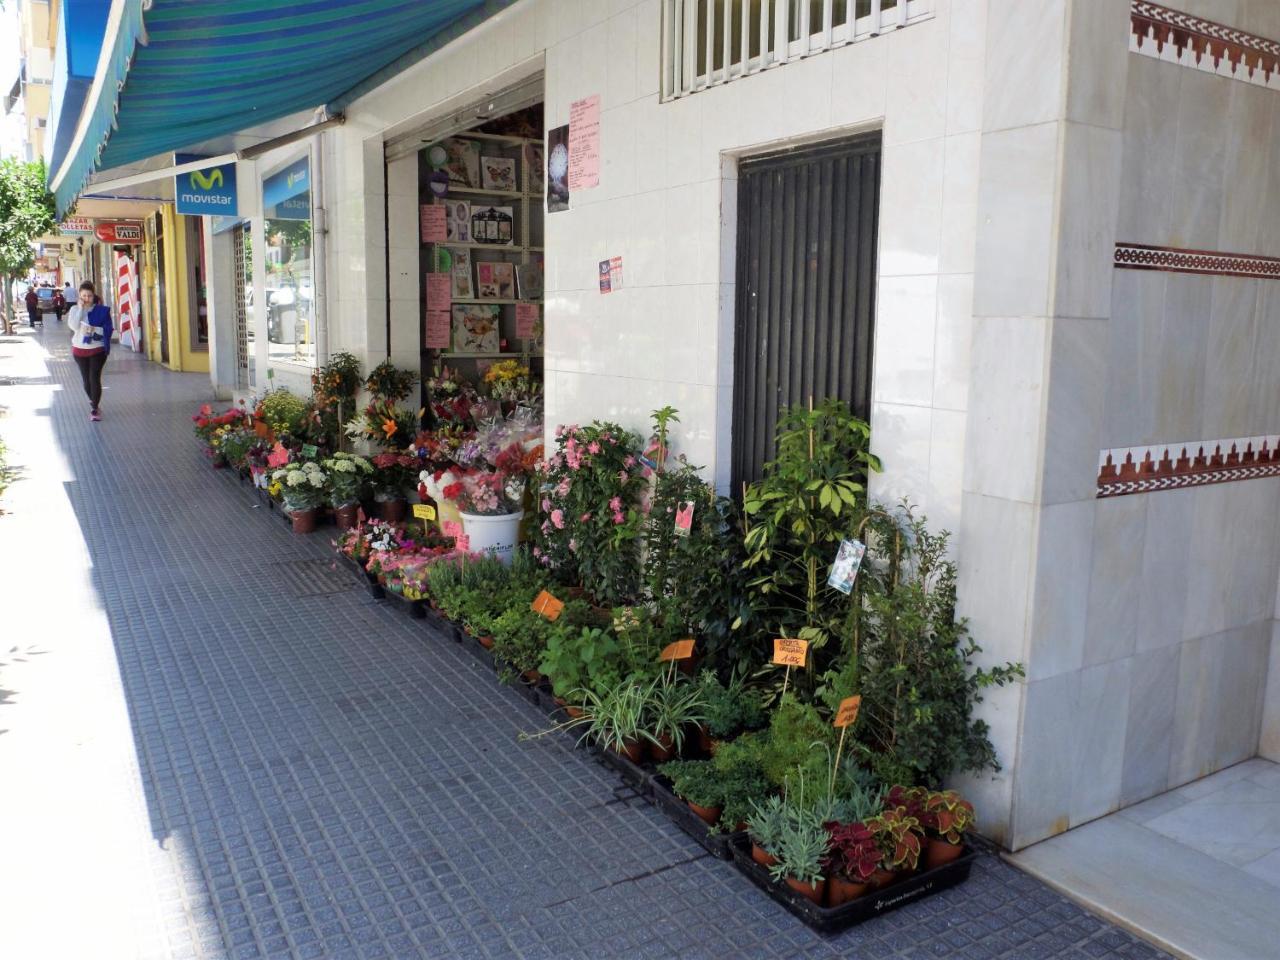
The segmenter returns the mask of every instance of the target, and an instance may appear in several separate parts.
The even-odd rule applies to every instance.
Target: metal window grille
[[[933,16],[935,0],[663,0],[661,87],[663,100],[680,97],[797,59],[870,38]]]
[[[734,389],[731,475],[734,491],[761,476],[763,464],[774,456],[776,426],[781,409],[833,397],[847,401],[857,415],[867,419],[870,405],[881,138],[877,133],[801,151],[790,151],[742,161],[739,172],[735,322]]]
[[[234,297],[236,321],[237,367],[237,387],[244,390],[251,388],[248,351],[248,329],[246,295],[247,278],[246,249],[243,228],[238,228],[233,231],[233,256],[236,293]]]

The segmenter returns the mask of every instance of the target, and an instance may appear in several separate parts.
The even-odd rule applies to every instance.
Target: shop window
[[[304,156],[265,179],[263,185],[266,280],[266,299],[268,354],[269,361],[314,365],[316,357],[315,338],[315,292],[313,281],[311,206],[310,193],[311,180],[309,158]]]
[[[834,397],[848,402],[858,417],[869,418],[881,138],[879,133],[805,151],[793,151],[746,160],[740,165],[737,240],[732,475],[733,490],[760,478],[762,465],[773,457],[776,427],[781,409]]]

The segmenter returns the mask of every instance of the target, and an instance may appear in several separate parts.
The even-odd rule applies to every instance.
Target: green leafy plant
[[[511,608],[495,617],[492,622],[493,653],[517,673],[536,670],[544,653],[550,626],[546,619],[525,606]]]
[[[388,360],[380,364],[371,371],[365,382],[366,389],[378,400],[393,404],[408,397],[418,380],[418,376],[411,371],[399,369]]]
[[[813,812],[801,805],[788,808],[788,815],[783,819],[776,846],[776,863],[768,869],[774,880],[793,879],[804,885],[812,887],[824,879],[824,873],[829,849],[830,837],[826,828]]]
[[[912,871],[916,869],[921,851],[920,823],[902,807],[891,808],[865,822],[874,837],[881,854],[880,863],[886,871]]]
[[[714,829],[735,830],[748,821],[758,802],[768,794],[769,787],[759,763],[758,753],[748,750],[730,750],[726,744],[710,761],[672,761],[659,767],[659,772],[671,779],[673,791],[679,796],[700,806],[721,808],[721,818]]]
[[[764,771],[770,782],[780,788],[788,788],[798,782],[825,783],[828,771],[827,758],[822,747],[835,748],[835,732],[814,706],[801,702],[789,693],[782,700],[774,711],[766,737],[766,746],[763,761]],[[817,796],[810,790],[810,802]]]
[[[753,842],[769,855],[776,857],[788,814],[788,810],[784,798],[779,794],[773,794],[768,796],[752,800],[746,822],[749,836]]]
[[[617,640],[610,631],[593,626],[584,626],[573,629],[556,630],[547,640],[546,648],[538,666],[539,671],[548,676],[557,695],[566,698],[577,688],[587,688],[600,693],[619,681],[619,657],[621,649]]]
[[[927,836],[955,845],[961,843],[964,833],[970,829],[975,819],[974,807],[954,790],[932,791],[922,787],[895,786],[890,789],[886,801],[890,806],[904,810],[907,815],[916,819]]]
[[[567,728],[585,726],[584,736],[602,747],[624,752],[629,745],[638,741],[654,742],[646,727],[646,714],[649,708],[654,681],[627,679],[611,690],[601,693],[588,689],[580,689],[572,694],[573,701],[581,703],[585,712],[583,717],[570,721],[562,726]]]
[[[681,798],[702,807],[720,807],[723,801],[723,792],[720,777],[711,760],[677,760],[667,762],[658,766],[658,772],[672,781],[672,792]]]
[[[701,687],[707,730],[711,737],[721,740],[729,738],[740,732],[756,730],[766,725],[768,718],[761,695],[755,690],[746,686],[744,677],[735,674],[727,685],[721,683],[713,671],[704,670],[699,681]]]
[[[677,753],[682,750],[686,731],[689,727],[702,723],[705,718],[705,703],[699,686],[684,679],[682,675],[671,669],[659,675],[654,684],[645,719],[651,738],[658,743],[669,743]]]

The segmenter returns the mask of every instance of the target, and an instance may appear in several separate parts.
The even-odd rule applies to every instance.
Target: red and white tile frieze
[[[1227,25],[1198,17],[1146,0],[1131,0],[1130,50],[1135,53],[1234,79],[1280,90],[1280,41],[1252,34]]]
[[[1115,247],[1114,264],[1116,268],[1161,271],[1280,280],[1280,258],[1248,254],[1188,249],[1123,242],[1118,242]]]
[[[1280,435],[1105,449],[1100,452],[1096,497],[1103,498],[1270,477],[1280,477]]]

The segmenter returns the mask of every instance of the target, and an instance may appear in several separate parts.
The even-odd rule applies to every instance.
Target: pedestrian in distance
[[[101,420],[100,405],[102,390],[102,373],[110,350],[113,327],[110,309],[101,304],[92,282],[84,281],[79,288],[78,301],[68,312],[67,320],[71,333],[72,355],[82,375],[83,385],[91,406],[90,419],[96,422]]]
[[[58,323],[62,322],[67,305],[66,299],[63,293],[60,289],[55,288],[52,299],[52,303],[54,308],[56,319]]]
[[[34,282],[28,288],[25,298],[25,303],[27,308],[29,319],[29,323],[33,328],[37,322],[41,322],[39,307],[39,297]]]

